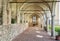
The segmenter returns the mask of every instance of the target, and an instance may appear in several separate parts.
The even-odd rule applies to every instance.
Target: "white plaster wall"
[[[59,3],[59,26],[60,24],[60,1]]]
[[[12,39],[16,37],[18,35],[24,31],[28,28],[28,24],[12,24],[10,25],[0,26],[0,41],[12,41]]]
[[[60,18],[59,14],[60,16],[59,11],[60,13],[59,8],[59,3],[60,2],[56,3],[55,12],[55,20],[54,18],[55,22],[54,21],[55,25],[59,25],[59,16]]]

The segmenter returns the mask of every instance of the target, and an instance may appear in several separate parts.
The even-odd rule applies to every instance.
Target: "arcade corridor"
[[[29,27],[28,29],[21,34],[15,37],[12,41],[56,41],[54,40],[47,34],[48,33],[42,30],[38,27]]]
[[[60,34],[58,32],[60,31],[54,31],[56,30],[55,26],[60,26],[60,0],[0,0],[0,41],[56,41],[53,39],[56,39],[56,36]]]

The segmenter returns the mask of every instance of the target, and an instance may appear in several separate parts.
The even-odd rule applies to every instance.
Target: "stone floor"
[[[47,33],[47,32],[41,30],[37,27],[29,27],[26,31],[21,34],[17,36],[16,35],[16,39],[15,37],[12,41],[56,41],[50,37]]]

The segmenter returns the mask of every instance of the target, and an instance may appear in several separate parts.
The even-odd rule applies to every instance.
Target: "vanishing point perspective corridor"
[[[59,41],[58,40],[60,41],[60,0],[0,0],[0,41],[57,41],[55,40]]]
[[[28,29],[19,35],[15,37],[12,41],[56,41],[50,37],[52,36],[47,35],[49,34],[43,30],[42,30],[38,27],[29,27]]]

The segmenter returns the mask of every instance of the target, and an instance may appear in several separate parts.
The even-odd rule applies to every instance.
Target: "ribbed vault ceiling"
[[[52,2],[49,3],[48,1],[54,1],[52,0],[13,0],[10,2],[43,2],[38,4],[43,4],[47,6],[47,7],[51,9],[52,7]],[[46,1],[48,3],[43,3]],[[20,3],[23,5],[25,3]],[[53,0],[55,1],[57,0]]]
[[[10,2],[14,3],[14,2],[17,2],[15,4],[17,4],[18,7],[19,7],[20,13],[22,12],[22,13],[32,13],[33,12],[33,13],[38,13],[38,12],[42,13],[43,12],[44,13],[45,11],[51,11],[52,10],[52,4],[54,3],[52,2],[53,0],[12,0],[12,1],[10,1]],[[15,9],[14,7],[16,6],[12,6],[14,10]],[[33,10],[33,11],[29,11],[29,10]],[[37,10],[37,11],[34,11],[34,10]],[[55,2],[56,0],[54,0]],[[30,1],[31,3],[29,3]],[[51,1],[49,2],[49,1]],[[40,2],[40,3],[39,2]],[[45,2],[46,2],[46,3]],[[22,10],[22,11],[21,11]],[[28,11],[27,10],[28,10]],[[39,11],[38,11],[39,10]]]

